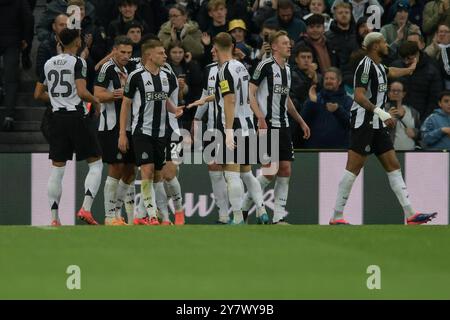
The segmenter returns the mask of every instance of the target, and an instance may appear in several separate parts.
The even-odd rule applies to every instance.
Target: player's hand
[[[127,75],[126,74],[122,72],[118,72],[119,77],[120,81],[122,87],[125,87],[127,79]]]
[[[196,106],[200,106],[205,104],[206,103],[206,99],[204,98],[200,98],[202,99],[199,99],[193,102],[186,107],[186,109],[188,109],[192,108]]]
[[[309,139],[311,134],[309,126],[305,123],[307,122],[302,121],[301,123],[300,121],[300,126],[302,129],[304,133],[303,138],[305,139]]]
[[[226,138],[225,143],[228,149],[233,150],[236,148],[236,145],[234,141],[233,129],[227,129],[225,130]]]
[[[123,98],[123,95],[124,91],[121,87],[121,89],[117,89],[113,91],[113,95],[115,100],[119,100]]]
[[[181,107],[180,105],[177,109],[176,107],[175,118],[179,119],[177,118],[179,118],[184,114],[184,110],[185,106],[183,104]]]
[[[127,134],[121,134],[119,135],[118,146],[119,150],[123,153],[125,153],[127,152],[129,148],[129,144],[128,139],[126,135]]]
[[[263,135],[267,133],[267,128],[268,130],[267,122],[266,124],[265,118],[258,118],[258,133],[259,135]]]
[[[101,104],[100,100],[96,97],[94,97],[94,102],[93,102],[91,107],[96,108],[94,109],[95,113],[95,116],[98,118],[100,116],[101,110]]]
[[[385,123],[387,127],[392,129],[395,128],[396,124],[396,120],[393,118],[391,118],[384,121],[384,123]]]
[[[408,137],[412,139],[414,139],[416,137],[416,133],[414,129],[412,128],[405,128],[405,131]]]

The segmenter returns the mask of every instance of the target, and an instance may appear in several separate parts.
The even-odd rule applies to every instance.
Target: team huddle
[[[48,184],[48,195],[53,227],[61,225],[58,213],[65,165],[75,152],[77,161],[86,160],[89,168],[85,181],[84,201],[76,216],[90,225],[98,224],[92,216],[91,207],[101,185],[103,162],[109,166],[104,188],[105,225],[181,225],[185,223],[181,187],[177,175],[182,146],[193,141],[183,133],[177,120],[183,113],[184,108],[197,107],[192,130],[194,140],[203,118],[207,116],[206,131],[211,138],[203,140],[203,150],[211,150],[212,160],[207,162],[214,198],[219,211],[218,224],[245,224],[252,205],[256,206],[256,220],[258,224],[288,224],[285,217],[294,151],[289,126],[288,115],[302,127],[304,140],[310,137],[310,129],[297,111],[290,97],[291,71],[287,61],[291,53],[291,43],[285,31],[274,32],[269,40],[273,56],[260,62],[251,76],[245,66],[233,57],[234,47],[232,37],[227,33],[220,33],[214,38],[212,53],[215,62],[207,67],[202,97],[188,106],[178,106],[178,84],[176,75],[167,63],[164,45],[158,39],[149,39],[142,44],[142,59],[131,60],[132,42],[125,36],[116,37],[112,53],[104,61],[97,76],[93,94],[86,89],[87,62],[75,55],[82,42],[78,30],[66,29],[59,36],[64,49],[63,53],[50,59],[45,65],[43,75],[36,86],[35,98],[51,103],[49,157],[52,161],[52,169]],[[363,41],[368,53],[355,72],[355,101],[352,110],[352,132],[346,170],[339,186],[335,209],[329,224],[348,224],[342,213],[354,181],[369,154],[374,152],[385,168],[392,188],[404,210],[407,224],[420,224],[429,222],[437,213],[417,213],[412,209],[395,152],[385,130],[394,120],[383,110],[386,99],[387,76],[398,77],[412,72],[415,66],[403,69],[382,67],[380,59],[387,47],[381,34],[373,32]],[[263,191],[273,180],[275,203],[273,217],[269,217],[264,204]],[[141,200],[135,210],[135,178],[138,167],[141,174]],[[251,169],[254,164],[262,165],[262,175],[255,177]],[[169,214],[169,198],[174,202],[174,223]],[[122,207],[126,207],[127,221],[122,216]]]

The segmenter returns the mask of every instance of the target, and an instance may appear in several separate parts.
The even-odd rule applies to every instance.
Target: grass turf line
[[[83,226],[46,229],[34,227],[0,226],[0,299],[450,299],[450,226],[349,226],[337,227],[310,225],[274,226],[217,226],[188,225],[181,227],[99,227]],[[81,290],[67,290],[66,285],[68,265],[78,265],[81,269]],[[366,272],[368,265],[378,265],[381,269],[381,290],[368,290],[366,284],[368,276]]]

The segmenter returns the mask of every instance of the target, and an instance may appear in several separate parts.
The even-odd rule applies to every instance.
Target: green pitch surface
[[[450,299],[450,228],[446,226],[344,226],[340,227],[318,226],[195,226],[173,227],[103,227],[80,226],[55,228],[21,227],[0,227],[0,299],[233,299]],[[69,276],[66,271],[69,265],[78,265],[81,270],[81,290],[67,290],[66,283]],[[367,267],[375,264],[381,269],[381,290],[367,289]]]

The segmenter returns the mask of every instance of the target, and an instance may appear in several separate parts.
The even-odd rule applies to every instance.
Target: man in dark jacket
[[[285,30],[288,34],[289,38],[293,41],[297,41],[298,38],[306,31],[306,27],[304,22],[300,19],[294,16],[294,4],[289,0],[279,0],[278,2],[277,15],[267,20],[268,23],[273,23],[277,25],[279,29]]]
[[[3,80],[5,91],[5,97],[6,113],[3,122],[3,128],[11,131],[14,119],[14,110],[19,82],[19,61],[21,49],[26,48],[26,39],[30,38],[33,31],[32,22],[32,14],[27,0],[0,0],[0,56],[3,56],[4,67]]]
[[[62,13],[67,13],[68,0],[53,0],[48,4],[36,28],[36,31],[38,39],[41,42],[49,38],[52,31],[52,24],[57,16]],[[89,1],[85,1],[85,17],[81,27],[83,29],[89,29],[94,24],[95,18],[95,10],[93,5]]]
[[[331,23],[329,31],[325,34],[329,48],[336,52],[340,65],[343,76],[343,83],[349,86],[353,86],[353,73],[349,61],[351,53],[359,49],[359,46],[357,41],[355,25],[352,21],[351,12],[351,4],[344,2],[340,2],[335,7],[334,14],[335,20]]]
[[[353,102],[342,87],[342,75],[338,68],[331,67],[324,73],[324,87],[317,95],[315,86],[311,87],[309,95],[309,100],[306,102],[301,115],[311,128],[311,137],[305,143],[305,148],[313,148],[344,149],[348,148],[350,128],[350,110]]]
[[[402,59],[393,63],[393,66],[398,67],[409,67],[416,58],[417,62],[417,65],[415,70],[411,76],[406,77],[399,79],[404,83],[407,92],[405,102],[407,104],[419,111],[421,121],[423,122],[427,116],[431,114],[435,108],[435,103],[438,99],[439,93],[442,91],[443,83],[440,71],[437,68],[434,62],[425,54],[419,50],[417,43],[411,41],[407,41],[399,47],[399,54]]]

